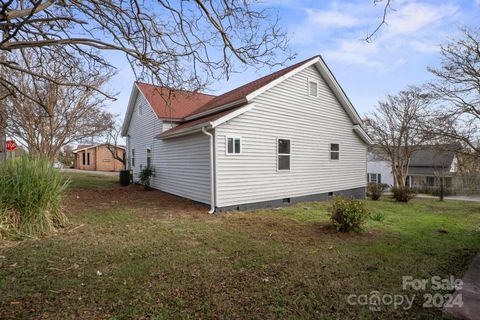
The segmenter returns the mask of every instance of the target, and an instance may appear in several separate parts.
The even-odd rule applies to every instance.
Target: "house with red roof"
[[[154,188],[209,205],[210,211],[243,210],[284,205],[301,201],[325,200],[335,194],[365,198],[367,155],[367,147],[372,143],[365,131],[360,117],[322,58],[315,56],[244,85],[218,96],[201,93],[178,91],[138,82],[134,84],[121,132],[127,142],[127,163],[137,181],[141,171],[149,166],[154,173],[150,184]]]

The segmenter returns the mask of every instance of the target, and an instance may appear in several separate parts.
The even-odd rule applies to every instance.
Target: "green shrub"
[[[373,200],[379,200],[384,191],[388,188],[388,185],[386,184],[373,183],[369,183],[367,190],[367,195]]]
[[[380,222],[384,221],[385,217],[385,214],[382,212],[376,212],[370,215],[370,219],[374,221]]]
[[[0,163],[0,237],[19,238],[26,236],[36,236],[48,234],[65,225],[67,221],[60,204],[69,181],[62,178],[61,173],[53,168],[47,159],[30,159],[23,157],[18,159]]]
[[[414,198],[415,197],[417,193],[415,189],[407,186],[402,186],[404,187],[393,187],[391,190],[393,194],[393,198],[397,201],[402,202],[407,202]]]
[[[369,215],[369,213],[363,201],[351,198],[347,199],[341,196],[337,196],[333,201],[333,204],[331,212],[331,220],[334,225],[339,232],[348,232],[352,231],[357,232],[362,232],[364,224]]]
[[[146,167],[140,172],[139,177],[141,183],[144,187],[146,190],[150,189],[150,180],[153,173],[152,169],[148,167]]]

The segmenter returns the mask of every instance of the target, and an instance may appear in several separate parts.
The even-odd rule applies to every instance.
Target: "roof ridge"
[[[196,94],[200,94],[208,96],[217,97],[217,95],[206,93],[198,91],[197,92],[188,90],[180,89],[174,89],[164,86],[160,86],[144,82],[140,81],[135,81],[136,84],[146,85],[151,87],[169,90],[173,92],[180,92]]]
[[[317,55],[301,61],[289,66],[283,68],[274,72],[261,77],[246,83],[222,94],[217,96],[203,105],[196,109],[185,117],[186,118],[194,115],[220,106],[226,103],[222,103],[215,106],[215,101],[219,101],[227,96],[240,91],[249,87],[255,84],[261,83],[260,87],[262,87],[282,76],[290,71],[295,69],[308,62],[316,58],[320,57],[320,55]],[[213,107],[206,108],[206,110],[198,111],[209,105],[213,105]],[[228,102],[232,102],[239,99],[234,99]],[[264,83],[262,82],[268,80]]]

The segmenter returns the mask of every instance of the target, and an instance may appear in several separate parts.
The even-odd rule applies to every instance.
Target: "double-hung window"
[[[241,143],[241,137],[237,136],[227,136],[226,139],[226,154],[228,155],[232,155],[241,154],[241,148],[242,150]]]
[[[279,171],[284,170],[290,170],[291,164],[291,141],[288,139],[277,139],[277,168]]]
[[[149,147],[147,147],[146,154],[147,158],[146,156],[147,162],[147,168],[151,168],[151,163],[152,155],[151,148]]]
[[[379,173],[369,173],[367,177],[369,183],[381,183],[381,174]]]
[[[314,97],[318,97],[318,82],[313,80],[308,80],[308,95]]]
[[[333,160],[339,160],[340,151],[340,147],[339,144],[330,144],[330,159]]]

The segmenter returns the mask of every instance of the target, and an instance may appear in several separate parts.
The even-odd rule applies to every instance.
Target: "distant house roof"
[[[454,152],[440,148],[431,147],[427,147],[426,149],[416,151],[412,156],[410,160],[410,167],[421,167],[444,168],[449,168],[451,165],[454,158]]]
[[[179,91],[172,93],[173,97],[167,105],[164,98],[168,96],[168,89],[153,86],[137,82],[133,90],[138,89],[145,97],[159,118],[180,122],[180,124],[158,135],[159,139],[182,134],[190,129],[201,130],[201,125],[228,118],[231,113],[238,115],[254,106],[250,103],[254,97],[285,79],[311,65],[315,65],[347,113],[354,125],[362,124],[362,120],[327,66],[320,56],[315,56],[248,83],[216,97],[211,95]],[[126,136],[135,100],[134,90],[132,94],[122,130],[122,135]],[[370,139],[360,126],[355,130],[366,143],[371,143]]]
[[[455,156],[455,151],[456,147],[453,145],[425,145],[422,149],[414,152],[410,160],[408,173],[412,175],[434,175],[440,171],[447,172],[451,169]],[[369,149],[371,153],[368,157],[368,161],[389,161],[384,155],[381,149],[377,146],[373,146]]]
[[[80,145],[76,148],[78,149],[73,150],[73,153],[78,153],[76,152],[87,150],[93,148],[95,148],[100,146],[109,145],[105,143],[104,144],[88,145]],[[117,145],[117,148],[122,149],[126,149],[126,146],[122,145]]]
[[[88,148],[94,146],[91,144],[81,144],[77,146],[76,150],[78,150]]]

